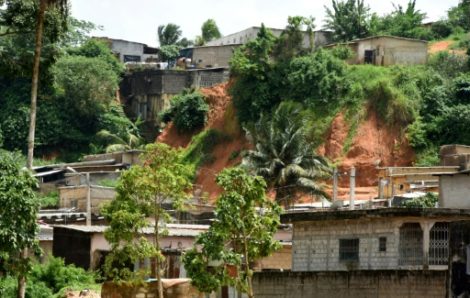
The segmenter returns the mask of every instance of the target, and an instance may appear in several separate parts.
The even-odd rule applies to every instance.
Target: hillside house
[[[339,46],[347,46],[353,51],[353,57],[348,60],[348,63],[353,64],[368,64],[384,66],[397,65],[414,65],[425,64],[427,61],[427,42],[421,40],[392,36],[374,36],[361,39],[358,39],[343,43],[328,45],[325,48],[331,48]]]
[[[136,42],[119,39],[115,39],[106,37],[94,37],[97,39],[103,41],[108,44],[111,50],[121,62],[125,63],[128,62],[157,62],[159,50],[156,48],[150,47],[143,43]]]
[[[157,131],[158,121],[158,114],[169,107],[171,97],[180,93],[185,89],[190,88],[196,88],[210,87],[224,82],[228,80],[229,75],[227,70],[223,68],[211,68],[209,69],[167,70],[159,69],[136,71],[126,74],[121,83],[120,87],[125,111],[127,116],[133,119],[139,118],[145,122],[146,127],[143,135],[154,142]]]
[[[207,42],[204,46],[183,49],[180,53],[181,56],[191,59],[192,63],[196,68],[217,67],[221,67],[228,68],[230,59],[237,48],[256,38],[261,28],[254,26],[238,32],[227,35],[218,39]],[[315,49],[328,44],[331,42],[332,34],[330,31],[319,30],[314,32],[312,42],[310,39],[310,35],[304,31],[302,45],[305,49],[310,48],[310,41]],[[284,29],[268,28],[274,36],[279,37],[284,31]]]
[[[238,32],[230,34],[214,40],[210,41],[205,44],[207,46],[214,46],[237,45],[241,45],[245,44],[250,41],[255,39],[260,31],[261,27],[257,26],[253,26]],[[330,43],[332,39],[332,31],[318,30],[314,31],[313,38],[313,44],[315,48],[325,45]],[[303,31],[303,41],[302,43],[304,48],[310,48],[310,37],[309,32]],[[271,28],[267,28],[272,32],[275,37],[280,37],[284,30],[284,29]]]
[[[470,259],[465,248],[470,246],[470,209],[453,209],[433,208],[423,209],[401,208],[382,208],[374,209],[331,211],[292,211],[281,215],[281,222],[293,224],[292,272],[283,274],[258,273],[255,277],[256,297],[269,297],[274,292],[279,293],[277,297],[333,297],[445,297],[450,289],[456,294],[463,288],[468,289],[470,283],[461,277],[465,272]],[[291,284],[302,285],[295,288]]]

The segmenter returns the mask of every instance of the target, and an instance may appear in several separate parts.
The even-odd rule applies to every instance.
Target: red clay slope
[[[377,166],[410,166],[415,158],[413,151],[400,128],[395,128],[385,125],[377,116],[374,110],[369,109],[367,116],[357,128],[357,132],[347,153],[343,155],[343,147],[348,135],[349,127],[344,118],[343,114],[339,113],[334,119],[326,136],[324,145],[319,148],[319,153],[327,157],[332,161],[337,163],[340,172],[347,172],[352,166],[356,167],[357,178],[356,182],[357,190],[356,199],[371,199],[377,195]],[[221,170],[239,163],[240,157],[230,160],[231,155],[235,152],[248,148],[249,144],[240,130],[232,103],[227,91],[229,84],[225,83],[211,88],[202,89],[201,92],[205,95],[210,106],[207,123],[204,129],[217,129],[230,136],[231,140],[215,147],[213,154],[215,158],[214,162],[201,168],[197,174],[196,180],[197,188],[209,195],[211,202],[221,192],[215,183],[214,178]],[[185,147],[190,143],[191,135],[179,135],[170,124],[158,138],[158,141],[163,142],[175,147]],[[339,196],[342,200],[348,198],[349,177],[344,176],[339,179]]]
[[[231,98],[227,92],[229,83],[225,83],[209,88],[204,88],[200,90],[205,96],[210,108],[208,114],[208,118],[204,130],[211,129],[216,129],[228,136],[230,140],[216,146],[213,151],[214,162],[199,169],[197,173],[195,182],[197,190],[208,195],[212,203],[222,190],[215,184],[215,176],[223,169],[234,165],[240,162],[241,157],[231,158],[235,152],[240,152],[249,146],[239,127],[236,117]],[[190,143],[192,135],[182,135],[178,133],[171,123],[164,130],[157,140],[175,147],[185,147]]]

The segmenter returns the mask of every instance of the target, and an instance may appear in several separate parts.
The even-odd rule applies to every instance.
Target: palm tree
[[[247,134],[255,146],[255,150],[248,150],[241,164],[256,174],[264,177],[270,187],[275,189],[277,202],[287,207],[294,201],[297,192],[309,193],[321,197],[327,197],[319,180],[329,177],[330,171],[327,161],[322,157],[315,154],[313,146],[306,141],[305,122],[303,115],[301,114],[302,108],[301,104],[290,102],[283,102],[274,112],[271,119],[264,116],[251,128],[247,129]]]
[[[109,144],[106,148],[106,152],[109,153],[141,148],[144,144],[142,137],[138,134],[128,129],[125,136],[120,136],[111,132],[107,130],[102,130],[97,133],[97,137],[108,142]]]
[[[32,170],[33,163],[35,130],[36,120],[37,98],[39,75],[39,71],[44,25],[45,13],[48,8],[53,7],[57,7],[63,16],[68,16],[68,0],[39,0],[39,8],[36,22],[35,39],[35,45],[32,80],[31,95],[30,125],[29,129],[28,142],[27,168]]]

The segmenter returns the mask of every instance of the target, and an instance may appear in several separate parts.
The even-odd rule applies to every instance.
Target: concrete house
[[[293,224],[292,273],[271,273],[263,272],[255,275],[256,297],[271,297],[275,292],[277,297],[441,297],[463,294],[470,284],[462,276],[469,273],[466,268],[470,263],[470,257],[466,248],[470,248],[470,210],[434,208],[424,209],[394,208],[311,212],[307,211],[287,212],[281,216],[281,222]]]
[[[458,145],[446,145],[441,147],[440,154],[441,165],[446,166],[452,166],[456,168],[451,172],[438,174],[440,190],[439,205],[445,208],[470,208],[470,199],[468,195],[470,192],[470,146]]]
[[[214,67],[220,67],[229,68],[229,62],[236,48],[237,48],[256,38],[261,28],[254,26],[236,33],[230,34],[215,40],[208,42],[203,46],[184,49],[180,52],[183,57],[190,58],[192,62],[197,68]],[[318,30],[320,31],[315,31],[312,40],[314,48],[317,48],[329,44],[332,39],[332,33],[329,31]],[[303,32],[303,40],[302,44],[304,48],[310,48],[310,36],[307,32]],[[268,28],[274,36],[279,37],[284,31],[284,29]]]
[[[115,39],[106,37],[94,37],[97,39],[106,42],[109,46],[111,50],[121,62],[156,62],[158,59],[158,55],[159,49],[151,47],[143,43],[136,42],[119,39]]]
[[[260,31],[261,27],[257,26],[252,27],[248,28],[241,31],[224,36],[218,39],[213,40],[206,43],[206,46],[214,46],[237,45],[241,45],[255,39]],[[323,30],[319,30],[314,32],[314,38],[313,43],[316,48],[330,43],[332,39],[332,32]],[[304,31],[303,34],[303,47],[308,48],[310,47],[310,37],[308,33]],[[284,31],[284,29],[271,28],[267,28],[272,32],[274,36],[279,37]]]
[[[358,39],[343,43],[334,44],[326,46],[326,48],[331,48],[339,46],[346,46],[350,48],[354,54],[352,58],[347,61],[351,64],[370,64],[383,66],[396,65],[414,65],[425,64],[427,61],[427,42],[421,40],[391,36],[374,36],[361,39]]]

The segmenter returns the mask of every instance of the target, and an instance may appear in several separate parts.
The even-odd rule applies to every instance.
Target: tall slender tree
[[[68,15],[68,0],[39,0],[39,7],[36,20],[35,39],[35,45],[33,66],[33,70],[31,92],[30,126],[29,128],[28,141],[27,168],[32,170],[34,153],[34,145],[36,122],[37,98],[38,91],[39,73],[41,53],[43,38],[45,14],[47,9],[52,7],[58,9],[64,17]],[[24,288],[22,297],[24,297]],[[66,22],[64,22],[65,27]]]

